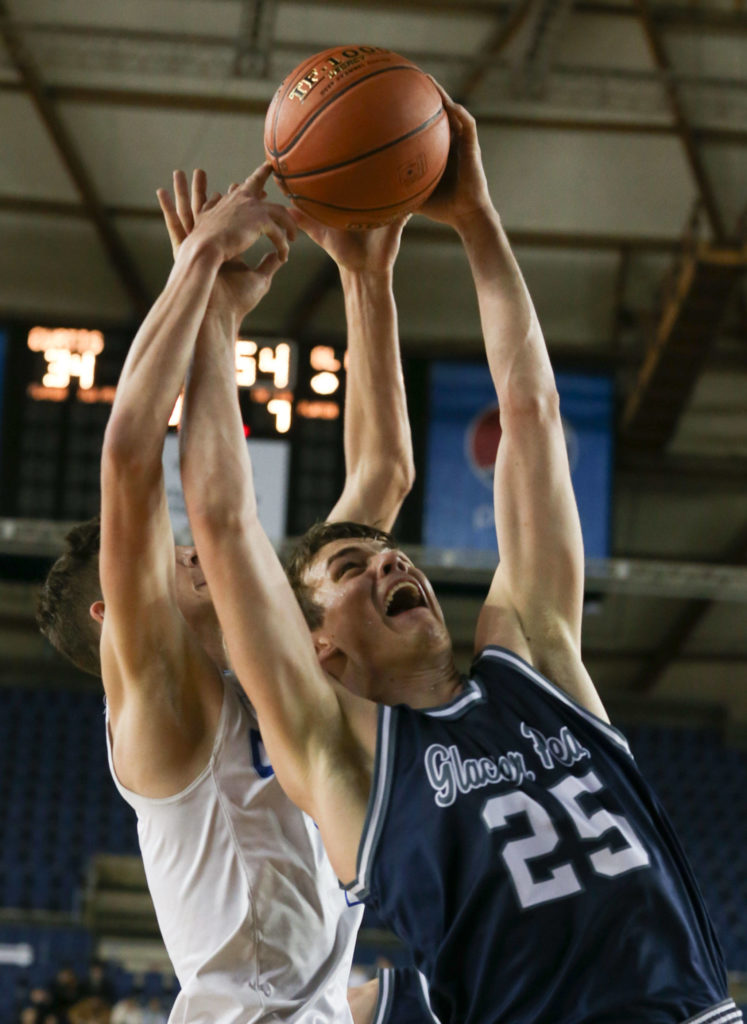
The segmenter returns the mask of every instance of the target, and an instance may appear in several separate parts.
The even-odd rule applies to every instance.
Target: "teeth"
[[[406,588],[410,590],[420,599],[420,593],[416,585],[408,581],[402,581],[394,586],[387,596],[385,611],[388,611],[396,594],[401,590]]]

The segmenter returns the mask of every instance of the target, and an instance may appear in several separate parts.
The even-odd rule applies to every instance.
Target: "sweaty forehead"
[[[339,538],[324,545],[315,555],[306,572],[306,576],[309,582],[319,582],[327,577],[337,560],[346,556],[355,557],[366,557],[380,552],[388,548],[385,542],[368,538]]]

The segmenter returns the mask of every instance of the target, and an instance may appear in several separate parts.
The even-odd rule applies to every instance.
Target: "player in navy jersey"
[[[453,150],[444,180],[421,212],[457,230],[475,281],[487,356],[500,407],[502,435],[495,466],[495,520],[501,559],[476,626],[476,659],[468,679],[457,671],[445,621],[429,581],[386,534],[354,523],[320,524],[307,534],[288,568],[298,608],[258,520],[237,405],[229,389],[206,380],[212,412],[210,464],[221,468],[210,487],[184,466],[183,485],[198,548],[237,675],[257,711],[263,738],[281,786],[317,822],[337,878],[378,912],[406,942],[425,977],[432,1011],[444,1024],[734,1024],[742,1015],[729,998],[722,955],[692,873],[661,808],[641,777],[623,736],[613,727],[581,659],[583,552],[553,374],[533,305],[489,195],[473,118],[443,94],[453,133]]]

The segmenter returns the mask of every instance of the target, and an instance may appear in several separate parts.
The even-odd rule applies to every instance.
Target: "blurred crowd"
[[[70,965],[62,965],[47,985],[27,987],[19,992],[17,1011],[12,1024],[166,1024],[172,1001],[167,995],[145,995],[134,986],[131,992],[123,997],[117,998],[114,984],[103,961],[91,961],[86,977],[80,977]]]

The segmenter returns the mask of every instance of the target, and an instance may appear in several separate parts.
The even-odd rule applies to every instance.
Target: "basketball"
[[[329,226],[352,229],[373,228],[393,221],[419,207],[435,188],[443,172],[448,155],[450,139],[449,123],[438,91],[429,77],[409,60],[389,50],[372,46],[352,46],[327,49],[305,60],[282,81],[267,111],[264,136],[265,152],[279,186],[297,207]]]

